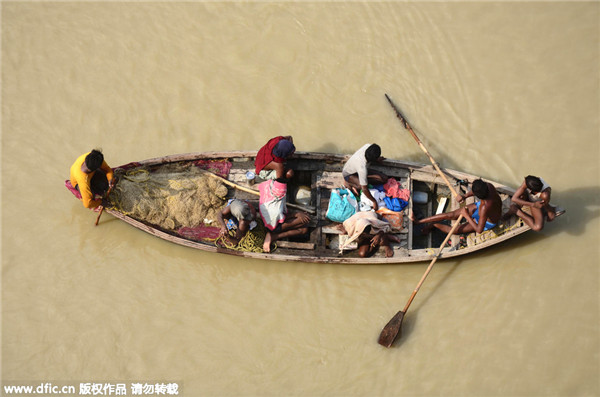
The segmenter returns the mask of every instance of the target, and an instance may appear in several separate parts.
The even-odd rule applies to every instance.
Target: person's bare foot
[[[409,217],[410,221],[414,224],[419,224],[419,222],[414,215],[414,213],[411,209],[409,212]]]
[[[389,246],[385,246],[385,253],[387,258],[392,257],[394,253],[392,248]]]
[[[272,237],[271,233],[267,232],[265,238],[265,240],[263,246],[263,251],[267,253],[270,253],[270,247],[272,239]]]

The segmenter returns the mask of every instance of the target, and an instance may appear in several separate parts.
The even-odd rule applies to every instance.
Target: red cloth
[[[283,136],[279,136],[269,140],[258,152],[256,157],[255,164],[255,171],[257,175],[267,164],[273,161],[277,163],[284,163],[285,159],[278,157],[274,156],[272,152],[277,143],[285,138]]]
[[[410,197],[410,191],[407,189],[403,189],[396,179],[390,177],[384,186],[383,184],[384,191],[385,189],[386,196],[394,198],[398,198],[405,201],[409,201]]]
[[[220,227],[215,227],[199,226],[194,228],[188,227],[182,227],[176,232],[181,236],[187,239],[196,241],[213,240],[218,239],[220,232]]]
[[[80,193],[77,189],[73,187],[70,181],[71,180],[66,180],[65,183],[66,188],[77,198],[81,200],[82,197]]]
[[[201,160],[197,160],[194,164],[200,168],[211,172],[223,178],[227,178],[228,175],[232,166],[232,163],[226,160],[207,160],[203,159]]]

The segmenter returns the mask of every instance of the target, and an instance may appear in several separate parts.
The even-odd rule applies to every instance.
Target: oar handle
[[[440,168],[438,164],[423,144],[419,138],[415,133],[410,125],[406,119],[402,114],[398,108],[387,94],[384,94],[386,98],[405,128],[409,131],[421,149],[428,157],[430,161],[438,173],[443,179],[446,184],[449,188],[456,199],[459,195]]]
[[[97,226],[99,223],[100,218],[104,210],[104,206],[102,206],[97,217],[95,222],[95,226]],[[108,198],[112,190],[114,185],[111,185],[108,190],[105,196],[105,198]]]

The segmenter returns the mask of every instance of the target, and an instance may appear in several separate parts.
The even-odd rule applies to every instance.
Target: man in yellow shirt
[[[90,152],[79,156],[70,169],[70,184],[80,192],[84,207],[94,209],[101,205],[101,200],[95,200],[95,194],[103,195],[108,188],[108,183],[114,186],[113,171],[104,160],[104,157],[101,151],[95,149]]]

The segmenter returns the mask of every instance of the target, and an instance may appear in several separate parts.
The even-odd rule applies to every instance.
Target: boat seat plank
[[[276,243],[278,247],[283,248],[293,249],[306,250],[314,250],[315,248],[315,244],[313,243],[309,243],[295,242],[283,240],[278,240]]]
[[[342,176],[341,172],[324,171],[318,175],[317,174],[316,186],[325,188],[330,189],[341,187],[344,185],[344,180]]]

